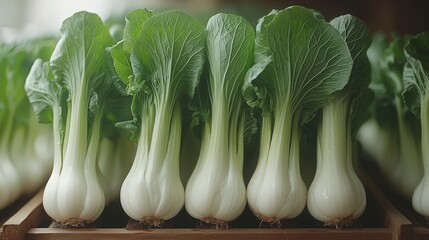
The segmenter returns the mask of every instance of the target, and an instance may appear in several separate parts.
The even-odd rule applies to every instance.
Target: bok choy
[[[200,111],[206,114],[202,116],[204,123],[200,154],[195,168],[186,186],[186,209],[191,216],[222,228],[227,227],[227,222],[232,221],[240,215],[246,204],[246,189],[243,178],[244,144],[245,130],[252,132],[252,128],[245,129],[246,114],[244,110],[244,103],[241,91],[246,73],[253,63],[253,50],[255,35],[253,28],[246,20],[238,16],[227,14],[218,14],[209,19],[206,29],[207,35],[207,55],[209,70],[208,82],[200,85],[208,88],[200,91],[208,92],[208,96],[200,95],[201,99],[210,97]]]
[[[336,29],[312,11],[298,6],[293,6],[280,11],[274,11],[258,21],[255,45],[255,64],[248,72],[244,89],[244,96],[250,106],[261,108],[263,112],[259,159],[255,171],[247,187],[247,196],[249,205],[255,215],[265,221],[276,222],[285,218],[294,218],[302,212],[306,203],[307,189],[301,177],[299,164],[300,126],[307,122],[314,116],[316,111],[327,103],[328,96],[344,87],[349,77],[352,66],[352,60],[345,41]]]
[[[371,79],[370,65],[366,53],[371,43],[371,38],[369,30],[363,22],[351,15],[345,15],[335,18],[330,22],[338,31],[346,42],[353,61],[353,65],[347,85],[342,89],[333,93],[329,98],[329,103],[323,107],[322,116],[319,123],[317,138],[317,167],[315,177],[309,188],[307,202],[309,211],[312,216],[328,225],[333,225],[339,228],[348,224],[362,214],[366,206],[366,198],[365,189],[354,171],[352,161],[352,140],[364,114],[367,107],[371,101],[371,92],[367,89]]]
[[[64,21],[61,30],[62,35],[48,63],[39,59],[35,61],[26,81],[25,89],[40,122],[52,122],[54,139],[54,165],[52,173],[45,188],[43,199],[43,205],[48,215],[62,225],[75,226],[81,226],[96,220],[104,209],[105,203],[104,194],[100,185],[97,173],[97,157],[99,141],[101,136],[102,120],[106,106],[111,99],[113,88],[113,78],[110,74],[107,60],[109,56],[107,48],[111,46],[113,41],[106,26],[96,14],[85,12],[78,12]]]
[[[117,125],[131,130],[138,141],[137,152],[132,166],[122,185],[120,198],[123,209],[132,218],[150,226],[157,225],[175,216],[182,208],[184,204],[184,188],[180,180],[179,167],[182,121],[182,104],[193,95],[203,68],[205,57],[204,47],[206,38],[203,26],[195,19],[180,11],[169,11],[156,14],[148,10],[138,9],[127,14],[123,42],[118,43],[112,50],[112,54],[116,70],[121,79],[127,86],[128,94],[133,96],[131,108],[134,119]]]
[[[413,194],[412,201],[413,208],[419,213],[429,218],[429,32],[423,32],[411,38],[405,47],[405,53],[407,61],[403,71],[405,84],[403,93],[406,103],[416,116],[420,118],[421,126],[421,144],[424,175],[420,182],[417,186]]]

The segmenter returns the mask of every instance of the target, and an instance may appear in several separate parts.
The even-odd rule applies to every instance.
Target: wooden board
[[[397,210],[412,223],[413,227],[413,238],[409,239],[418,240],[429,240],[429,221],[425,220],[424,217],[417,213],[412,207],[411,200],[407,199],[394,190],[390,184],[382,176],[380,169],[376,166],[375,162],[366,157],[365,168],[365,172],[369,175],[368,179],[377,179],[372,184],[387,197],[392,200],[393,207]]]
[[[322,229],[232,229],[223,231],[221,230],[199,229],[160,229],[148,231],[146,230],[106,229],[87,229],[83,230],[69,229],[35,228],[29,231],[25,238],[29,240],[80,239],[84,240],[95,239],[111,240],[140,239],[238,239],[257,239],[268,240],[272,239],[305,240],[321,240],[325,239],[336,240],[354,240],[371,239],[376,240],[391,239],[391,233],[390,229],[362,229],[344,230]]]
[[[12,204],[1,210],[0,211],[0,239],[4,239],[2,238],[3,232],[3,227],[4,223],[20,209],[30,198],[30,196],[23,196],[20,198]]]
[[[11,217],[3,224],[3,239],[11,240],[20,239],[24,240],[26,232],[31,228],[36,227],[42,220],[47,218],[42,205],[43,191],[44,190],[40,191],[29,201]]]

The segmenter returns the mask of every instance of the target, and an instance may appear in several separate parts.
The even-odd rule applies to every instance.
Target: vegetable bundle
[[[25,84],[25,90],[39,122],[52,124],[54,160],[52,173],[45,188],[43,202],[46,213],[61,225],[83,226],[97,220],[107,203],[120,198],[121,205],[128,216],[149,226],[158,226],[177,215],[183,207],[193,217],[221,228],[240,216],[247,203],[257,218],[272,223],[298,216],[306,206],[313,217],[329,225],[342,227],[360,216],[366,207],[365,189],[353,169],[353,142],[360,126],[369,116],[368,108],[374,98],[378,103],[381,93],[375,88],[370,89],[371,65],[366,53],[372,41],[369,31],[362,21],[351,15],[339,16],[328,23],[320,13],[298,6],[293,6],[279,11],[273,11],[259,20],[256,30],[242,17],[230,14],[218,14],[210,18],[205,28],[198,20],[181,11],[169,11],[158,13],[144,9],[133,10],[126,15],[122,40],[116,43],[107,26],[96,14],[80,11],[64,21],[60,38],[50,58],[35,60]],[[425,93],[427,77],[427,53],[421,54],[429,39],[423,34],[407,41],[404,55],[397,61],[396,48],[391,49],[395,64],[399,61],[404,65],[404,82],[397,80],[400,69],[394,72],[395,87],[391,99],[397,99],[398,116],[403,116],[405,105],[401,101],[402,93],[411,110],[421,109],[422,146],[427,145],[427,97]],[[315,177],[308,189],[301,176],[300,153],[302,142],[315,137],[317,148],[317,167]],[[249,160],[244,157],[246,145],[259,128],[260,139],[256,166],[248,183],[244,180],[243,169]],[[425,182],[424,177],[414,194],[413,202],[417,211],[427,215]],[[400,135],[407,134],[409,127],[400,119]],[[181,176],[182,165],[192,169],[190,176]],[[0,124],[5,120],[4,107],[0,104]],[[189,147],[188,139],[198,139],[199,144]],[[195,154],[180,154],[183,148],[191,149]],[[127,133],[123,129],[128,130],[135,145],[128,141]],[[413,149],[416,162],[419,155]]]

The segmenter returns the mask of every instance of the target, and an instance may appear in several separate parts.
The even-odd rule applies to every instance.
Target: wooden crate
[[[379,223],[375,226],[359,226],[347,229],[340,230],[329,228],[309,226],[299,226],[292,223],[284,229],[272,228],[247,228],[240,226],[236,228],[233,227],[228,230],[222,230],[184,227],[178,228],[154,229],[145,230],[139,229],[130,229],[126,227],[126,223],[116,226],[106,225],[106,226],[81,229],[68,229],[52,228],[48,227],[49,223],[49,219],[44,210],[42,204],[42,199],[43,195],[42,190],[37,194],[15,214],[4,223],[3,228],[3,239],[14,240],[21,240],[25,239],[32,240],[65,239],[157,239],[280,239],[321,240],[326,239],[333,240],[337,239],[354,240],[370,239],[381,240],[395,239],[393,240],[411,239],[413,235],[413,228],[411,222],[400,213],[378,188],[372,179],[361,173],[361,179],[366,187],[368,198],[368,211],[373,209],[380,209],[375,217]],[[362,221],[365,221],[374,217],[366,211]],[[419,234],[420,229],[416,229],[415,233]],[[246,216],[251,219],[254,216]],[[133,222],[129,220],[129,226]],[[109,217],[114,219],[117,217]],[[176,223],[180,222],[180,218]]]
[[[1,210],[0,211],[0,239],[4,239],[2,238],[3,232],[3,227],[4,223],[16,213],[31,197],[32,196],[23,196],[20,198],[12,204]]]
[[[367,174],[368,178],[374,179],[372,180],[376,188],[380,189],[384,195],[389,199],[392,199],[392,203],[395,209],[396,209],[412,223],[413,227],[413,236],[409,239],[418,240],[429,240],[429,220],[424,219],[424,217],[418,214],[413,208],[410,200],[405,199],[404,197],[392,189],[391,185],[383,178],[380,170],[373,160],[372,160],[367,156],[365,156],[361,159],[364,159],[364,169]]]

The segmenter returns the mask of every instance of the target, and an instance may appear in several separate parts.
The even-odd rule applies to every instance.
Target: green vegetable
[[[44,192],[44,207],[49,216],[63,224],[77,226],[96,220],[104,208],[105,204],[104,194],[100,185],[97,174],[97,159],[98,145],[101,133],[103,115],[110,100],[115,98],[113,84],[114,78],[109,70],[108,52],[107,48],[111,46],[113,41],[106,26],[96,14],[85,12],[78,12],[64,21],[61,30],[62,35],[53,52],[49,62],[44,63],[40,60],[36,60],[26,82],[26,91],[40,122],[52,122],[54,137],[54,167]]]
[[[252,66],[255,33],[250,24],[243,17],[227,14],[218,14],[210,18],[206,27],[207,43],[208,77],[203,80],[208,81],[201,84],[201,93],[207,92],[209,96],[199,95],[207,99],[202,101],[200,118],[204,121],[201,148],[197,164],[186,186],[186,208],[189,214],[195,218],[224,227],[229,222],[240,216],[246,204],[246,189],[243,178],[243,167],[246,112],[244,108],[244,102],[241,92],[247,70]],[[249,132],[255,128],[248,128]]]
[[[249,105],[255,107],[260,107],[263,112],[260,152],[258,163],[255,171],[249,183],[247,195],[250,207],[257,216],[266,221],[277,221],[284,218],[292,218],[300,214],[306,203],[306,187],[300,176],[299,163],[300,126],[307,122],[315,115],[316,111],[327,103],[328,96],[334,92],[343,88],[349,77],[352,65],[352,60],[347,45],[336,29],[319,17],[315,17],[312,11],[299,6],[294,6],[280,11],[274,11],[260,20],[257,27],[255,46],[255,65],[248,72],[244,89],[244,95]]]
[[[121,203],[126,213],[132,218],[150,225],[156,225],[175,216],[184,205],[184,192],[179,173],[179,162],[182,120],[182,105],[186,99],[192,97],[203,67],[205,55],[204,47],[205,37],[204,29],[199,22],[183,12],[177,11],[172,11],[156,14],[147,10],[136,10],[128,13],[124,36],[124,41],[115,46],[112,51],[116,70],[122,81],[127,85],[126,90],[133,98],[131,108],[133,116],[133,121],[119,123],[118,126],[130,129],[138,140],[137,152],[132,167],[121,188]],[[139,28],[141,32],[137,34]]]
[[[411,38],[405,47],[405,54],[407,62],[404,68],[403,76],[405,82],[403,95],[407,105],[416,116],[420,118],[421,126],[421,145],[424,170],[424,174],[422,179],[414,191],[412,199],[413,208],[419,213],[427,217],[429,216],[429,133],[429,52],[429,32],[423,32]]]
[[[369,30],[363,22],[351,15],[346,15],[335,18],[330,22],[338,31],[344,39],[350,52],[353,62],[353,66],[346,86],[342,89],[333,93],[329,98],[329,103],[323,107],[322,116],[319,123],[317,138],[317,167],[315,177],[309,188],[307,202],[309,211],[312,216],[328,225],[340,227],[359,217],[363,212],[366,206],[366,196],[364,187],[354,171],[352,161],[352,142],[358,125],[362,123],[359,118],[364,114],[365,106],[369,106],[371,99],[366,92],[371,79],[370,65],[366,53],[371,43],[371,38]]]

